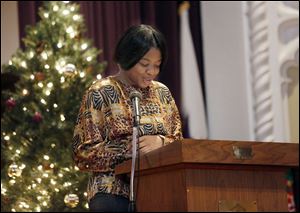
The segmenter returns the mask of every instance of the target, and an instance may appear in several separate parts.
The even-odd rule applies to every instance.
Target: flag
[[[294,181],[293,178],[293,173],[291,169],[290,168],[286,174],[286,188],[287,194],[288,208],[288,212],[296,212],[296,208],[295,199],[293,191],[294,191],[293,188]]]
[[[180,46],[181,50],[180,54],[181,68],[181,85],[182,103],[182,107],[183,119],[186,121],[188,133],[188,137],[198,139],[204,139],[208,138],[204,104],[200,77],[191,33],[189,22],[189,9],[190,5],[188,1],[184,1],[179,7],[180,23]]]

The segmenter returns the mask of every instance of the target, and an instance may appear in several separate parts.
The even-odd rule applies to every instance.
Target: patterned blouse
[[[116,78],[116,76],[110,76],[95,82],[87,91],[83,97],[74,132],[73,143],[73,152],[74,160],[79,169],[92,172],[88,185],[87,192],[89,201],[97,192],[111,193],[127,197],[129,196],[129,182],[128,178],[115,176],[114,171],[115,166],[130,158],[131,152],[128,146],[132,141],[133,118],[132,113],[133,107],[129,95],[135,88],[124,83]],[[153,81],[147,88],[137,89],[142,95],[140,105],[141,117],[139,131],[139,136],[148,135],[164,135],[168,141],[182,140],[181,119],[176,104],[168,88],[164,85],[156,81]]]

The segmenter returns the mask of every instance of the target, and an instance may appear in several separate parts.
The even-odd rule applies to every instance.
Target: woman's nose
[[[146,72],[152,75],[154,75],[158,73],[159,72],[159,68],[155,65],[149,65],[146,71],[148,71]]]

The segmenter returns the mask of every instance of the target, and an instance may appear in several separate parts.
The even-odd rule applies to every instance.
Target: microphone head
[[[138,98],[139,100],[142,99],[142,94],[136,90],[133,90],[130,94],[129,96],[131,100],[134,98]]]

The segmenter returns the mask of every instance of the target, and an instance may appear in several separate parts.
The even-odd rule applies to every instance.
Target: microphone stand
[[[132,162],[131,166],[130,185],[130,192],[129,201],[128,212],[135,212],[136,210],[136,206],[134,192],[134,182],[135,166],[135,162],[137,154],[137,146],[139,138],[138,135],[139,120],[139,116],[135,116],[133,129],[132,148]]]

